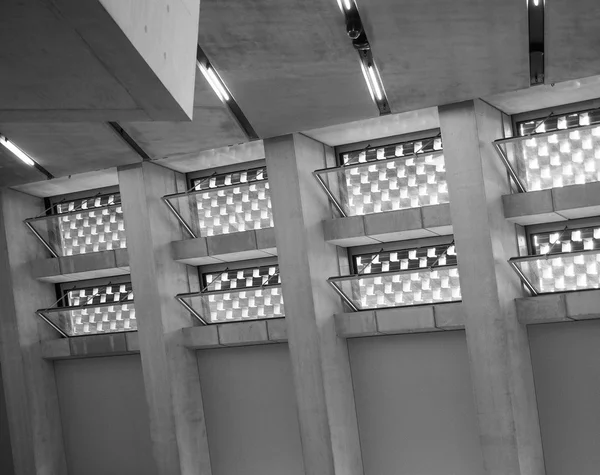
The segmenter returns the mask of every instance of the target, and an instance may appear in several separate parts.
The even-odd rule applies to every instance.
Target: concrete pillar
[[[339,273],[336,247],[324,241],[322,221],[331,217],[329,202],[312,175],[312,171],[325,166],[327,157],[331,158],[331,149],[303,135],[296,134],[265,140],[265,150],[273,207],[275,230],[286,315],[288,338],[298,407],[305,471],[307,475],[358,475],[363,473],[362,462],[346,341],[336,336],[333,316],[342,310],[339,299],[326,283],[327,278]]]
[[[132,243],[128,249],[138,325],[139,343],[150,418],[151,435],[158,475],[210,475],[211,470],[196,355],[180,345],[176,335],[179,329],[193,325],[192,318],[174,298],[177,293],[189,291],[192,274],[188,274],[186,266],[172,260],[170,242],[183,238],[179,224],[160,198],[165,195],[177,191],[177,183],[183,179],[180,174],[151,163],[145,162],[119,169],[119,179],[128,244]]]
[[[515,298],[523,295],[519,280],[506,261],[517,254],[517,236],[514,224],[507,222],[504,217],[501,196],[510,192],[505,168],[493,150],[492,141],[503,136],[503,117],[500,111],[479,100],[439,107],[439,113],[446,162],[451,214],[458,255],[458,264],[466,322],[466,335],[486,473],[496,475],[541,475],[545,473],[529,346],[526,328],[517,321]]]
[[[53,285],[42,283],[32,277],[32,261],[46,257],[44,248],[23,223],[24,219],[38,215],[44,211],[43,200],[12,190],[1,189],[0,196],[0,358],[15,471],[15,475],[62,475],[67,473],[57,392],[53,363],[42,359],[40,342],[61,336],[34,313],[37,309],[51,306],[56,299]]]

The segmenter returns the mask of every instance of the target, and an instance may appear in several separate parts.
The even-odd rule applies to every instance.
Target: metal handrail
[[[397,275],[404,274],[409,274],[419,272],[431,272],[435,270],[442,269],[458,268],[458,264],[451,264],[447,265],[440,265],[423,267],[421,268],[405,269],[375,273],[361,274],[355,274],[343,276],[331,277],[326,281],[331,282],[340,282],[354,280],[358,280],[366,278],[376,277]]]

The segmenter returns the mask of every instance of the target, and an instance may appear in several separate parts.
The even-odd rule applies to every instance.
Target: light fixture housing
[[[385,91],[384,85],[370,49],[366,50],[362,49],[358,50],[360,59],[362,72],[370,94],[373,101],[379,109],[380,115],[385,115],[391,113],[390,106]]]
[[[217,96],[223,103],[229,111],[231,116],[237,123],[243,131],[249,140],[258,140],[259,137],[235,100],[233,95],[224,82],[215,68],[199,45],[197,47],[197,66]]]
[[[36,164],[34,160],[22,150],[12,142],[2,135],[0,135],[0,143],[6,148],[11,151],[13,155],[14,155],[27,165],[31,166],[35,166]]]

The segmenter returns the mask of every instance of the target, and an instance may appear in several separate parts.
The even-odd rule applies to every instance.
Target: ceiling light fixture
[[[36,165],[35,161],[30,157],[22,150],[4,136],[0,135],[0,142],[3,146],[9,150],[18,158],[27,165],[32,166]]]
[[[544,14],[545,4],[544,0],[529,0],[527,4],[528,16],[529,38],[530,74],[530,86],[544,84],[545,74],[544,66],[545,60],[545,35]]]
[[[338,0],[338,4],[345,17],[346,31],[352,42],[353,47],[358,53],[364,78],[373,101],[376,105],[381,116],[391,113],[391,109],[386,95],[382,80],[374,60],[372,50],[361,20],[356,3],[352,0]]]
[[[258,140],[259,137],[237,103],[234,96],[227,87],[199,44],[197,47],[197,66],[217,96],[224,104],[232,117],[237,123],[243,131],[249,140]]]

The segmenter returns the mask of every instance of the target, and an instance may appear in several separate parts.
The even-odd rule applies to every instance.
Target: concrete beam
[[[322,222],[331,212],[326,195],[319,190],[311,171],[327,166],[328,158],[333,156],[331,149],[305,136],[295,134],[265,140],[265,152],[271,192],[279,263],[282,279],[282,290],[286,305],[287,332],[298,411],[305,471],[307,475],[362,475],[363,471],[347,344],[336,335],[334,314],[342,309],[339,299],[332,298],[326,281],[328,277],[337,273],[339,268],[336,247],[325,242]]]
[[[336,329],[338,336],[344,338],[371,336],[387,334],[399,334],[425,332],[445,330],[464,330],[464,312],[462,302],[454,302],[446,304],[412,307],[408,306],[388,309],[374,310],[335,314]]]
[[[132,283],[135,295],[136,313],[141,316],[138,323],[138,337],[148,404],[154,456],[159,475],[187,474],[210,475],[211,470],[200,386],[195,355],[181,345],[177,336],[181,329],[192,325],[191,317],[173,296],[198,285],[191,281],[195,274],[188,274],[186,266],[172,260],[170,243],[182,238],[180,225],[161,199],[164,195],[177,192],[177,186],[184,186],[183,176],[154,164],[146,163],[119,169],[119,177],[128,243],[136,243],[129,249]]]
[[[22,47],[35,54],[23,58],[11,68],[15,77],[21,77],[1,100],[4,110],[0,110],[0,120],[9,122],[145,120],[188,120],[192,118],[199,12],[199,0],[157,0],[149,3],[144,0],[56,0],[52,2],[16,2],[3,14],[12,21],[6,22],[14,29],[6,34],[11,40],[6,46],[9,56],[13,47],[15,56]]]
[[[452,224],[450,218],[450,209],[448,204],[431,206],[342,218],[328,219],[323,222],[325,241],[343,247],[349,247],[372,244],[380,242],[389,242],[452,234]]]
[[[42,475],[67,473],[58,397],[53,364],[43,359],[40,344],[58,337],[56,331],[40,320],[35,313],[37,309],[50,306],[56,299],[53,286],[39,282],[32,275],[31,260],[44,256],[44,249],[23,224],[23,219],[40,214],[44,208],[42,200],[12,190],[2,189],[0,193],[0,273],[3,283],[0,287],[0,306],[2,314],[0,321],[0,357],[15,470],[15,475]]]
[[[171,244],[174,260],[188,265],[199,266],[222,262],[228,262],[277,256],[277,251],[275,240],[275,234],[273,228],[264,228],[266,229],[253,230],[222,235],[175,241]]]
[[[128,333],[122,333],[91,335],[74,338],[66,338],[54,340],[49,340],[41,343],[41,354],[44,359],[50,360],[123,355],[124,354],[139,354],[139,345],[136,345],[137,336],[135,332]]]
[[[528,225],[588,217],[600,215],[600,181],[533,192],[513,194],[503,196],[504,214],[507,220],[522,225]]]
[[[182,329],[180,337],[184,347],[194,350],[232,346],[242,346],[277,343],[283,342],[287,341],[286,321],[282,318],[270,320],[236,322],[221,324],[215,324],[204,326],[195,326]]]
[[[121,275],[125,275],[130,274],[128,253],[126,249],[119,249],[79,255],[37,260],[32,262],[32,273],[35,278],[43,282],[56,283],[91,279]]]
[[[442,136],[444,143],[451,214],[457,251],[472,382],[477,409],[480,435],[485,469],[487,474],[543,475],[545,471],[528,339],[525,325],[519,324],[514,300],[522,294],[521,283],[506,261],[518,252],[515,226],[505,219],[501,197],[510,190],[505,171],[491,143],[503,134],[504,117],[500,111],[479,100],[439,107]]]
[[[520,322],[527,325],[591,319],[600,319],[600,290],[587,290],[582,291],[541,295],[516,300],[518,315]]]

